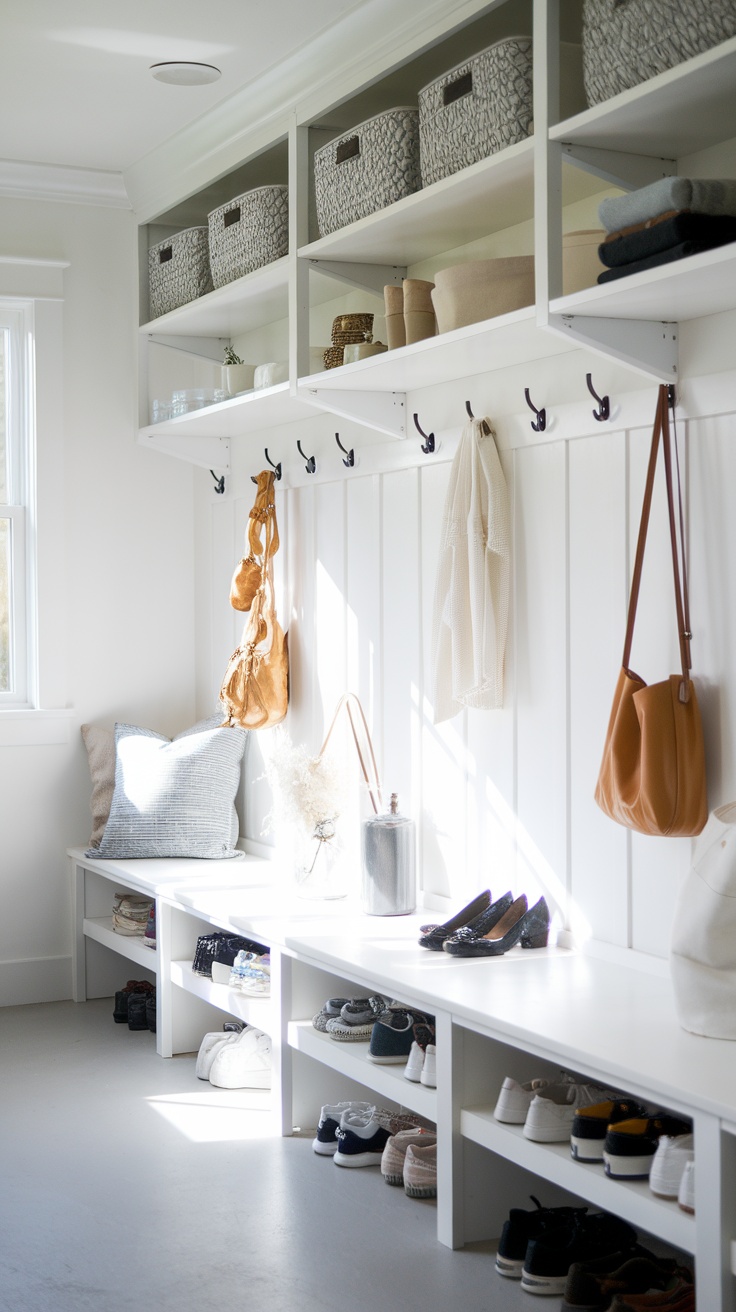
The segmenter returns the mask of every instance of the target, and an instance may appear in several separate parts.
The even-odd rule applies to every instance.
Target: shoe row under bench
[[[515,949],[502,958],[465,960],[422,950],[417,942],[419,924],[433,916],[367,917],[352,902],[312,903],[290,897],[274,863],[250,856],[243,861],[148,860],[103,861],[70,851],[74,916],[74,999],[112,996],[132,974],[151,979],[157,987],[157,1050],[162,1057],[197,1050],[203,1035],[233,1016],[266,1031],[273,1041],[271,1111],[277,1130],[284,1135],[315,1128],[322,1103],[365,1097],[414,1112],[437,1125],[438,1161],[437,1237],[451,1248],[498,1235],[510,1207],[528,1207],[531,1193],[550,1206],[577,1200],[621,1216],[641,1231],[696,1259],[697,1305],[708,1312],[736,1312],[736,1045],[686,1034],[677,1022],[668,975],[625,967],[552,946],[527,952]],[[505,1075],[521,1080],[558,1075],[563,1068],[692,1119],[695,1142],[695,1216],[652,1194],[646,1181],[610,1180],[599,1167],[573,1161],[568,1144],[531,1143],[517,1126],[500,1124],[492,1112]],[[370,1063],[367,1043],[339,1043],[312,1027],[311,1018],[331,995],[354,996],[377,991],[436,1017],[437,1089],[407,1082],[401,1066]],[[251,937],[271,949],[271,997],[254,999],[191,971],[197,938],[216,929]],[[156,950],[113,932],[111,908],[115,891],[131,891],[156,898]]]

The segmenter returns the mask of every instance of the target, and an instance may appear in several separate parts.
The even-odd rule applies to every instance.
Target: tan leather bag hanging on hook
[[[276,617],[274,598],[272,565],[269,559],[265,569],[261,585],[255,595],[241,643],[230,658],[220,690],[220,696],[226,715],[224,726],[257,729],[272,727],[284,720],[288,707],[288,640]]]
[[[234,572],[230,589],[230,604],[236,610],[249,611],[259,586],[264,566],[264,548],[261,535],[267,523],[272,525],[272,540],[271,554],[275,554],[279,546],[278,529],[275,516],[274,485],[275,473],[271,470],[265,470],[253,479],[257,486],[256,498],[249,518],[248,537],[249,555],[242,558]]]
[[[690,625],[679,466],[677,470],[680,546],[678,550],[667,386],[661,385],[659,392],[631,590],[622,668],[617,683],[595,795],[596,802],[614,821],[643,834],[663,836],[692,836],[700,833],[708,818],[704,745],[699,707],[690,674]],[[629,667],[634,626],[660,439],[664,456],[681,667],[681,672],[649,687]]]

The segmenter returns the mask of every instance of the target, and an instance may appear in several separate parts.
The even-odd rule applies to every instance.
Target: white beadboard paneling
[[[211,504],[211,546],[214,574],[211,596],[211,639],[213,672],[212,705],[215,706],[228,659],[239,643],[245,615],[231,608],[229,597],[232,574],[243,553],[241,527],[247,520],[250,507],[241,499],[219,498]]]
[[[593,799],[614,689],[620,668],[625,631],[628,584],[626,493],[627,460],[625,434],[603,432],[598,436],[569,443],[570,710],[571,922],[577,933],[622,946],[628,946],[628,832],[603,814]]]
[[[286,565],[289,582],[288,625],[290,706],[286,724],[293,743],[311,743],[322,728],[314,712],[317,670],[316,659],[316,578],[315,503],[313,489],[289,490],[286,497],[286,528],[285,537]]]
[[[421,805],[419,770],[422,710],[419,519],[419,476],[417,470],[406,470],[384,476],[382,492],[383,521],[382,528],[383,688],[384,791],[387,798],[391,792],[398,792],[401,812],[417,820]]]
[[[382,679],[381,516],[381,481],[378,474],[348,481],[346,485],[346,564],[347,576],[346,599],[346,689],[356,694],[359,698],[368,722],[380,772],[382,768],[383,754],[381,706],[383,694]]]
[[[566,444],[561,442],[515,452],[515,507],[516,603],[515,644],[517,668],[517,788],[518,892],[526,892],[531,902],[543,893],[565,916],[567,899],[567,679],[566,626]]]
[[[515,790],[516,780],[515,733],[514,572],[514,560],[512,551],[509,628],[506,647],[504,708],[491,711],[467,710],[467,763],[468,767],[467,838],[468,892],[490,885],[494,898],[513,886],[515,879]],[[513,479],[514,464],[512,452],[501,450],[500,455],[513,515],[514,492]]]
[[[315,595],[318,701],[317,714],[321,711],[324,727],[329,724],[340,696],[346,689],[347,664],[346,657],[346,590],[347,580],[345,508],[345,483],[319,485],[313,493],[315,502]]]
[[[736,556],[736,520],[733,514],[733,490],[736,486],[736,447],[733,440],[733,418],[725,417],[690,422],[688,428],[690,535],[690,583],[693,670],[704,726],[710,808],[722,805],[736,797],[736,701],[733,688],[733,673],[736,668],[736,574],[732,566]]]
[[[450,474],[450,466],[429,464],[421,469],[421,620],[423,667],[423,695],[419,705],[421,724],[421,836],[422,840],[421,883],[425,892],[466,900],[467,887],[476,885],[476,874],[468,871],[467,846],[467,752],[465,740],[466,717],[464,712],[438,725],[433,723],[433,698],[434,676],[432,653],[432,631],[435,586],[445,502]]]

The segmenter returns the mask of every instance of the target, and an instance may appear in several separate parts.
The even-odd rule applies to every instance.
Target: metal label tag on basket
[[[173,255],[173,250],[171,246],[162,249],[159,253],[159,262],[164,263],[171,260]]]
[[[241,211],[240,207],[237,207],[225,213],[223,224],[225,228],[239,222],[241,218]]]

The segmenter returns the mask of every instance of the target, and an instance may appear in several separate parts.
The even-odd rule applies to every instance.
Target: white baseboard
[[[0,1007],[67,1000],[72,998],[72,956],[0,962]]]

